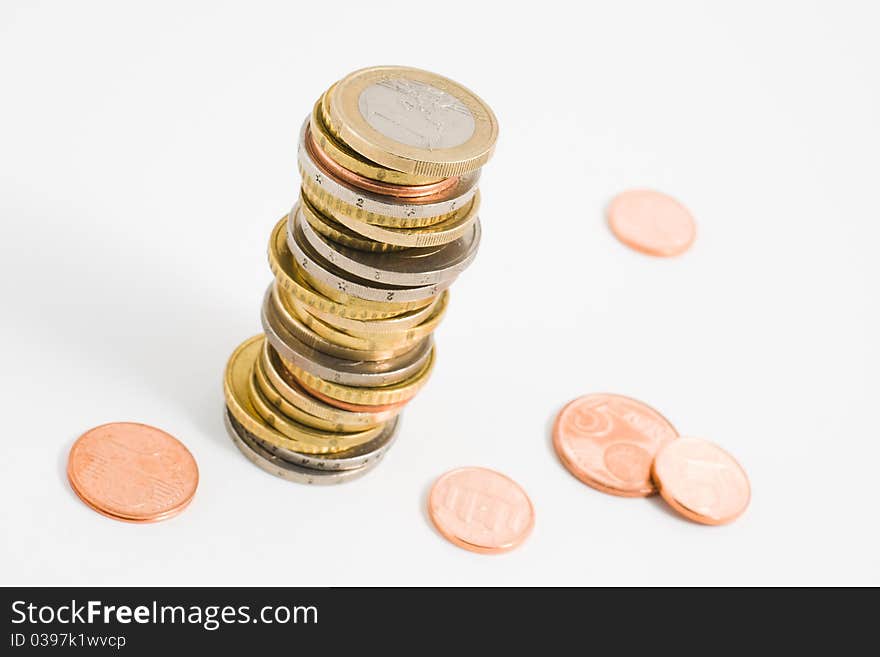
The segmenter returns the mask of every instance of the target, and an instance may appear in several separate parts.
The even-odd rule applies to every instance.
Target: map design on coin
[[[474,551],[495,552],[511,549],[520,543],[530,532],[534,522],[534,512],[529,498],[518,484],[500,473],[482,468],[462,468],[443,475],[435,484],[430,494],[429,509],[432,519],[440,532],[456,544]]]
[[[168,513],[187,503],[194,493],[198,479],[197,467],[190,453],[179,441],[155,428],[133,423],[116,423],[95,428],[81,437],[73,447],[69,459],[68,474],[75,491],[89,503],[105,513],[130,519],[145,520]]]
[[[750,485],[745,472],[732,456],[714,444],[704,440],[693,438],[681,438],[658,452],[654,466],[654,475],[659,485],[663,497],[677,510],[690,519],[706,524],[723,524],[736,518],[744,511],[750,501]]]
[[[597,394],[582,397],[571,402],[559,413],[554,430],[554,445],[561,460],[572,473],[587,484],[609,493],[626,496],[647,496],[656,492],[650,474],[654,455],[660,447],[677,437],[677,433],[670,423],[657,412],[638,401],[617,395]]]
[[[358,99],[358,107],[361,114],[370,126],[385,136],[400,143],[430,151],[456,147],[468,141],[474,133],[475,119],[470,110],[452,94],[422,82],[401,78],[389,78],[370,85],[363,90]]]

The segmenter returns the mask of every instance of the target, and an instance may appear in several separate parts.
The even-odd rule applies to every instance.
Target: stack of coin
[[[365,474],[380,460],[396,436],[401,410],[427,382],[435,360],[432,334],[447,309],[450,284],[475,258],[480,239],[478,178],[492,153],[498,133],[497,121],[485,102],[453,81],[425,71],[401,67],[375,67],[354,72],[331,86],[317,101],[299,133],[298,162],[302,180],[300,199],[275,227],[269,241],[269,262],[276,279],[265,295],[262,308],[263,335],[249,339],[231,355],[225,378],[228,428],[235,443],[250,460],[271,473],[304,483],[336,483]]]

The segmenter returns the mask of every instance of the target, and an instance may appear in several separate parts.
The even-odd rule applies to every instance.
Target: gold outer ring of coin
[[[315,104],[310,122],[314,136],[320,147],[338,163],[351,171],[371,179],[392,184],[415,186],[434,184],[448,178],[441,176],[422,176],[409,174],[384,167],[365,158],[336,137],[327,126],[326,112],[327,100],[335,86],[335,82],[319,99]]]
[[[309,322],[303,322],[297,312],[291,310],[284,302],[279,294],[277,284],[273,284],[267,292],[264,298],[264,303],[271,303],[276,315],[288,331],[305,344],[324,353],[341,358],[356,361],[360,360],[375,361],[390,359],[403,354],[415,347],[415,341],[407,342],[400,341],[397,345],[364,349],[359,349],[340,344],[327,339],[312,329]]]
[[[318,311],[356,320],[384,320],[408,313],[404,310],[398,310],[391,304],[387,304],[390,309],[381,311],[365,309],[365,308],[336,303],[315,291],[302,277],[297,269],[287,243],[286,234],[287,214],[276,225],[270,237],[268,251],[269,264],[278,284],[286,291]]]
[[[396,252],[408,249],[406,247],[391,245],[366,238],[342,225],[320,212],[301,194],[299,198],[300,207],[306,219],[312,227],[319,233],[330,240],[356,250],[375,253]]]
[[[318,254],[302,233],[302,228],[296,224],[305,221],[300,212],[298,202],[288,216],[287,236],[288,246],[297,268],[302,276],[310,286],[324,296],[338,303],[349,306],[381,311],[388,307],[405,311],[414,310],[430,305],[439,293],[453,281],[416,286],[400,286],[378,283],[355,276],[338,265],[327,261],[322,255]]]
[[[423,228],[387,228],[360,220],[352,217],[357,213],[357,209],[340,201],[321,186],[317,184],[301,170],[302,178],[301,193],[318,211],[328,216],[341,225],[371,240],[402,247],[422,247],[439,246],[453,241],[466,233],[478,217],[480,202],[480,194],[478,190],[469,202],[448,216],[442,222]]]
[[[417,326],[425,321],[432,313],[442,295],[432,304],[422,309],[384,319],[366,320],[344,317],[315,308],[305,303],[282,288],[282,297],[288,297],[302,303],[307,308],[308,312],[323,322],[339,330],[354,336],[369,339],[379,338]],[[447,289],[443,294],[449,294]]]
[[[345,155],[344,151],[336,144],[330,134],[322,131],[323,127],[317,117],[317,103],[311,117],[305,134],[306,144],[312,156],[321,167],[327,170],[340,181],[368,192],[409,200],[416,202],[423,197],[431,197],[442,193],[458,184],[457,177],[443,178],[429,184],[402,184],[383,181],[361,174],[345,164],[355,164],[354,158]]]
[[[386,349],[398,346],[402,349],[404,345],[412,346],[434,331],[442,320],[448,305],[448,295],[445,291],[436,305],[432,305],[432,312],[426,320],[415,327],[386,334],[379,334],[366,337],[352,335],[329,324],[311,314],[302,302],[287,295],[278,295],[279,303],[284,304],[287,312],[295,314],[297,318],[314,332],[331,342],[355,349],[367,350]]]
[[[248,431],[265,442],[297,452],[311,454],[336,453],[367,442],[375,436],[375,428],[349,434],[323,433],[303,428],[295,439],[280,432],[269,425],[257,411],[251,401],[249,389],[255,363],[263,346],[265,338],[262,334],[248,339],[236,348],[230,357],[224,376],[224,393],[227,406],[235,419]]]
[[[266,340],[259,359],[261,369],[278,393],[290,403],[297,406],[308,413],[334,423],[366,429],[388,421],[399,413],[400,408],[385,410],[372,409],[361,412],[345,410],[313,397],[284,367],[279,356]]]
[[[329,440],[339,436],[350,436],[355,435],[368,437],[368,442],[378,436],[384,428],[384,424],[368,429],[362,429],[355,433],[328,431],[323,431],[309,427],[277,411],[270,402],[257,387],[253,373],[248,382],[248,392],[252,404],[256,411],[270,427],[296,442],[300,442],[302,436],[313,434],[325,437]],[[271,445],[294,452],[301,452],[297,449],[292,449],[285,445],[270,442]]]
[[[355,71],[338,82],[327,97],[327,126],[338,138],[364,157],[388,168],[424,176],[453,176],[475,170],[487,162],[493,153],[498,134],[498,123],[493,113],[486,103],[471,91],[449,79],[423,70],[396,66],[378,66]],[[369,87],[396,79],[419,83],[450,94],[470,112],[474,120],[474,131],[465,142],[450,148],[423,148],[407,145],[390,138],[371,126],[362,114],[359,106],[361,94]]]
[[[281,356],[282,363],[286,369],[304,385],[334,399],[360,405],[378,405],[393,404],[410,400],[426,383],[432,371],[435,360],[435,348],[432,348],[430,356],[427,362],[421,370],[408,379],[392,385],[371,388],[349,386],[335,383],[316,376],[297,366],[292,362]]]

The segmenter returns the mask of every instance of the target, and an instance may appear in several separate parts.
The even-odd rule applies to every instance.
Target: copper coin
[[[621,242],[638,251],[651,255],[668,257],[678,255],[686,251],[694,241],[696,234],[696,225],[691,213],[677,200],[665,194],[650,190],[632,190],[621,193],[613,200],[608,209],[608,222],[613,233]]]
[[[446,178],[435,183],[420,185],[400,185],[372,180],[340,165],[322,150],[312,136],[310,127],[306,127],[305,134],[305,146],[308,153],[319,167],[341,182],[369,192],[399,198],[409,199],[413,202],[436,200],[445,192],[455,187],[460,182],[458,177]]]
[[[160,430],[143,424],[123,422],[101,425],[83,434],[74,444],[70,451],[67,471],[70,484],[78,496],[88,505],[100,513],[119,520],[134,522],[152,522],[169,518],[183,510],[191,501],[197,488],[199,476],[195,460],[185,446],[175,438]]]
[[[492,470],[476,467],[465,467],[447,472],[436,481],[429,494],[428,507],[430,517],[440,533],[454,544],[471,551],[482,553],[501,553],[515,548],[525,540],[533,529],[535,516],[534,509],[528,496],[518,484],[506,476]]]
[[[553,431],[553,443],[559,458],[569,471],[585,483],[603,492],[626,497],[641,497],[653,495],[657,492],[651,478],[651,464],[658,449],[678,437],[676,430],[661,414],[643,403],[623,396],[611,394],[591,394],[576,399],[565,406],[557,417]]]
[[[681,438],[665,445],[656,455],[653,466],[653,476],[661,495],[666,502],[682,515],[695,522],[711,525],[719,525],[731,522],[741,515],[749,505],[751,494],[749,480],[744,470],[730,454],[711,442],[695,438]]]

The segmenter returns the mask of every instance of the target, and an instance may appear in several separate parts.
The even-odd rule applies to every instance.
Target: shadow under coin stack
[[[230,357],[224,380],[227,426],[236,445],[252,462],[272,474],[303,483],[336,483],[359,477],[376,465],[396,438],[401,411],[427,381],[436,359],[432,335],[448,305],[448,287],[475,257],[480,239],[478,172],[492,154],[499,127],[489,107],[470,91],[443,77],[405,67],[374,67],[349,74],[321,96],[301,129],[298,154],[302,185],[299,201],[275,227],[269,241],[269,262],[276,279],[265,294],[262,309],[263,334],[245,341]]]

